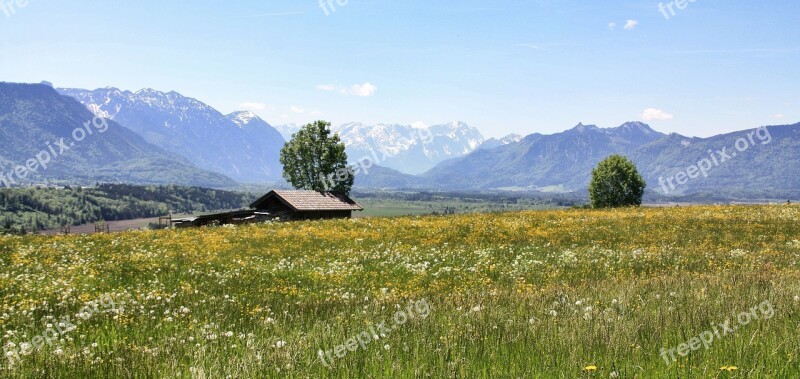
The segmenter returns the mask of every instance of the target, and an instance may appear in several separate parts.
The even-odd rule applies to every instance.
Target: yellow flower
[[[586,366],[583,370],[583,371],[592,372],[597,370],[597,367],[594,365],[589,365],[591,366]]]
[[[738,370],[738,367],[734,366],[723,366],[719,369],[722,371],[726,371],[730,372],[733,371]]]

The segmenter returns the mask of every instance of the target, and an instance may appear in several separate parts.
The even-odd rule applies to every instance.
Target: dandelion
[[[722,371],[726,371],[730,372],[738,370],[738,367],[734,366],[723,366],[719,369]]]
[[[390,349],[390,345],[389,344],[385,344],[384,347],[385,350],[389,350]]]
[[[597,367],[594,365],[589,365],[584,368],[583,371],[589,372],[593,372],[597,370]]]

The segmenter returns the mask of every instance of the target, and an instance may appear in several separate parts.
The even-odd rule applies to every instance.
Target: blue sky
[[[632,120],[646,121],[659,131],[705,136],[764,125],[800,122],[800,1],[695,0],[672,14],[663,0],[668,19],[659,10],[659,1],[417,1],[331,0],[323,9],[318,0],[222,1],[72,1],[32,0],[25,6],[0,15],[0,80],[15,82],[51,81],[58,87],[174,90],[205,102],[225,113],[249,108],[274,125],[323,119],[339,124],[349,121],[435,124],[461,120],[480,129],[487,137],[509,134],[555,133],[580,123],[611,127]]]

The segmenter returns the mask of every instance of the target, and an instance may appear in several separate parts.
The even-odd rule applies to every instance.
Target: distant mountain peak
[[[247,126],[251,124],[255,120],[264,121],[260,117],[251,111],[237,111],[225,116],[230,120],[237,125],[241,127]]]
[[[583,133],[590,130],[595,130],[600,129],[595,125],[585,125],[581,122],[579,122],[572,130],[576,131],[580,133]]]
[[[622,128],[629,130],[638,130],[646,134],[655,134],[659,133],[654,130],[647,124],[642,122],[636,121],[631,121],[623,124],[617,129]]]

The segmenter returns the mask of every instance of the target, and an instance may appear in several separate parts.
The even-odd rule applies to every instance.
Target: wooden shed
[[[273,190],[251,204],[251,208],[258,212],[268,213],[286,220],[310,220],[323,219],[352,218],[352,211],[363,211],[362,207],[344,194],[333,192],[321,192],[301,190],[287,191]]]
[[[283,221],[351,218],[353,211],[360,211],[364,209],[350,198],[342,194],[331,192],[320,192],[299,190],[293,191],[279,191],[273,190],[251,204],[251,209],[192,217],[171,220],[174,227],[199,227],[213,225],[240,224],[259,222],[278,219]]]

